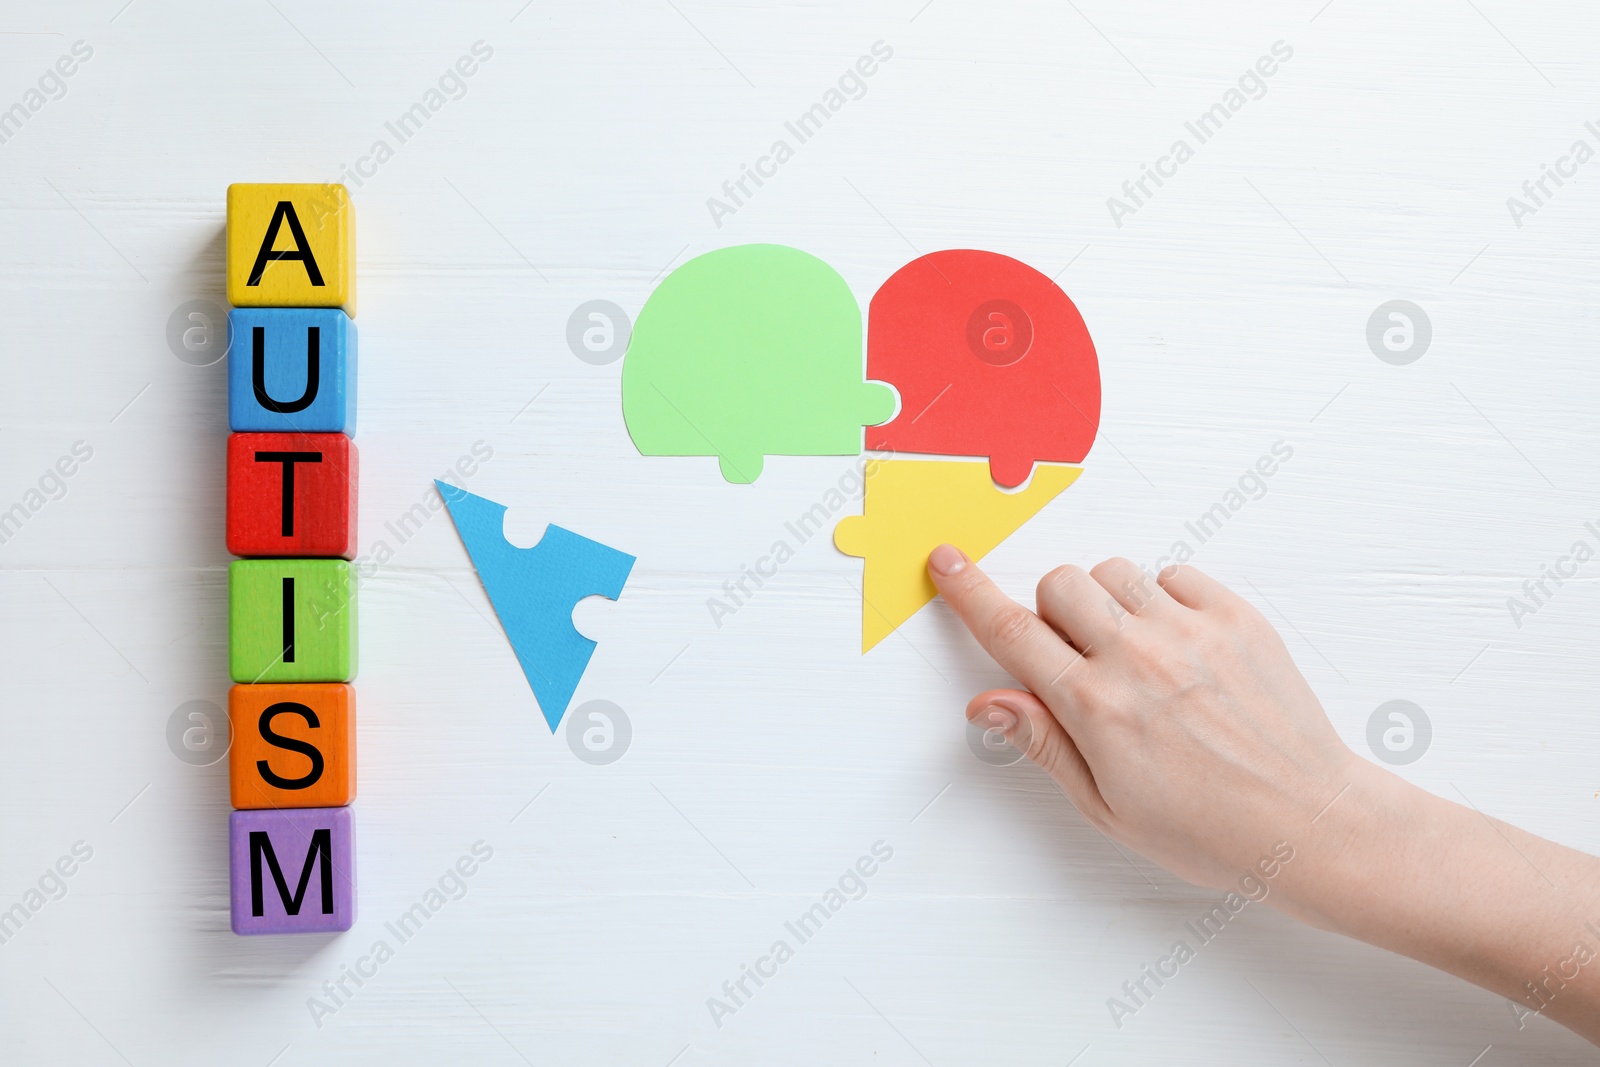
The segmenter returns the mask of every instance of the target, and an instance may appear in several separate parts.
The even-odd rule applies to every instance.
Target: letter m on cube
[[[230,817],[230,868],[232,929],[239,935],[336,932],[350,929],[354,921],[354,855],[351,813],[349,808],[309,808],[303,809],[234,811]]]

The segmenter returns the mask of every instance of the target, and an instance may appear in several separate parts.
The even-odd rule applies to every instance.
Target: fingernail
[[[978,716],[979,721],[983,723],[986,729],[996,729],[1005,734],[1011,733],[1018,723],[1018,717],[1010,710],[994,705],[989,705]]]
[[[960,572],[970,561],[960,550],[951,545],[943,544],[933,550],[929,558],[929,565],[939,575],[948,577]]]

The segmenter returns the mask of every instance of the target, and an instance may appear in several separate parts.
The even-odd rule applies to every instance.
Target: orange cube
[[[230,688],[229,709],[232,739],[229,757],[231,803],[235,809],[315,808],[347,806],[356,796],[355,705],[353,687],[340,683],[309,684],[239,684]]]

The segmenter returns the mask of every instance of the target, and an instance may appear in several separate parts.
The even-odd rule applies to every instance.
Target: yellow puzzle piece
[[[234,183],[227,190],[226,255],[228,301],[236,307],[342,307],[351,318],[356,314],[354,277],[355,239],[353,211],[347,190],[340,184]]]
[[[1078,478],[1082,468],[1038,463],[1026,488],[1008,493],[994,486],[987,463],[967,461],[883,460],[867,465],[863,515],[843,518],[835,529],[834,542],[843,553],[864,558],[862,650],[868,651],[937,595],[925,569],[930,552],[941,543],[953,543],[976,561],[990,552]]]

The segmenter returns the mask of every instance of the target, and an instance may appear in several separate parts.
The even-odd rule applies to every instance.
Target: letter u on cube
[[[357,552],[356,353],[353,208],[346,188],[336,184],[233,184],[227,190],[226,261],[230,324],[226,521],[228,550],[239,558],[229,568],[229,711],[234,740],[229,755],[231,917],[236,935],[348,931],[355,919],[354,834],[350,804],[356,793],[354,677],[357,669],[357,578],[350,561]]]

